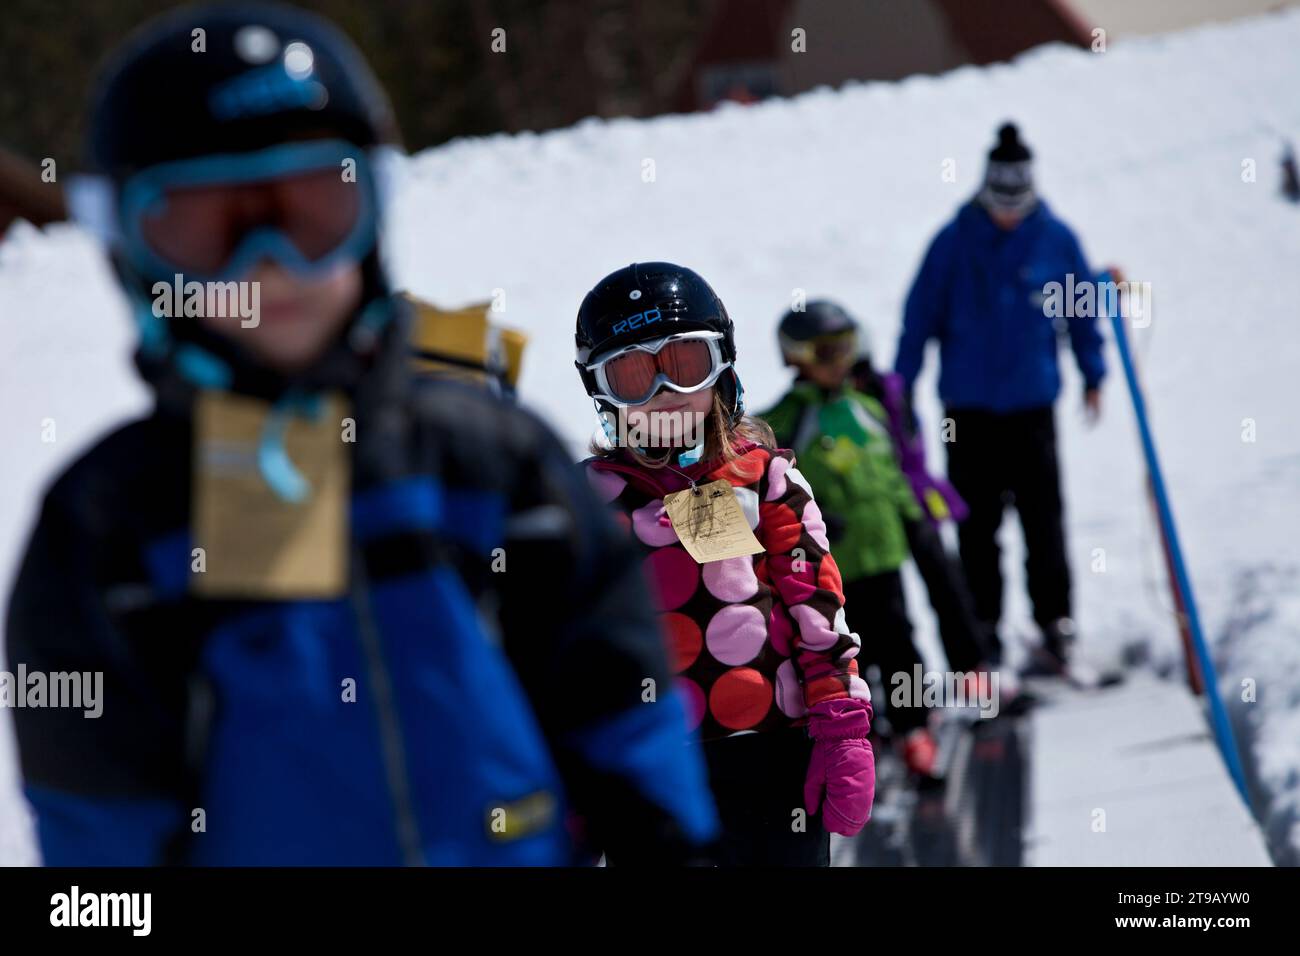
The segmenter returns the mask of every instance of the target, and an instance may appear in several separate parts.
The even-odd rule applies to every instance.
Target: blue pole
[[[1213,731],[1223,759],[1244,802],[1249,806],[1245,777],[1235,739],[1219,689],[1217,675],[1200,624],[1196,602],[1179,541],[1172,511],[1162,474],[1147,414],[1144,398],[1137,376],[1125,328],[1121,309],[1116,309],[1111,319],[1137,421],[1149,476],[1156,500],[1160,521],[1169,549],[1178,587],[1184,598],[1190,634],[1204,681]],[[1101,275],[1102,281],[1112,281],[1110,273]]]

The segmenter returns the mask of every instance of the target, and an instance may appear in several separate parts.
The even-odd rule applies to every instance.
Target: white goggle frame
[[[732,367],[732,363],[724,360],[721,347],[722,333],[711,331],[692,331],[671,334],[645,342],[637,342],[616,350],[585,366],[586,370],[593,375],[597,390],[590,395],[593,399],[624,407],[643,404],[654,396],[663,386],[682,394],[691,394],[712,386],[723,372]],[[656,356],[668,343],[684,340],[704,340],[708,346],[713,369],[704,380],[693,386],[682,386],[674,382],[664,372],[659,372],[651,382],[645,394],[634,402],[613,395],[605,373],[605,367],[610,361],[635,351],[643,351]]]

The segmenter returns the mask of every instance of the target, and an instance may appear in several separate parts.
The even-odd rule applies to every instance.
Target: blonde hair
[[[725,407],[719,391],[714,387],[713,399],[707,422],[702,462],[725,464],[738,458],[741,453],[738,447],[742,442],[750,441],[770,450],[775,449],[776,443],[774,432],[766,422],[744,414],[734,426],[729,426],[730,410]],[[589,449],[593,456],[607,459],[617,457],[621,446],[606,446],[593,441]],[[669,458],[657,461],[638,455],[638,462],[649,468],[660,468],[668,466]]]

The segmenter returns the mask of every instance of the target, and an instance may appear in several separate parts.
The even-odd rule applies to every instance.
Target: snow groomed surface
[[[1139,675],[1119,686],[1093,691],[1079,691],[1060,684],[1038,689],[1041,699],[1032,716],[1029,796],[1031,812],[1025,833],[1026,866],[1271,866],[1261,831],[1241,799],[1218,752],[1200,703],[1180,684]]]

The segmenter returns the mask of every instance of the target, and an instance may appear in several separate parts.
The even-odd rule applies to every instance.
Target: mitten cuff
[[[810,735],[817,740],[837,740],[866,738],[869,734],[872,710],[869,702],[853,698],[843,698],[819,702],[808,711],[809,720],[808,727]]]

